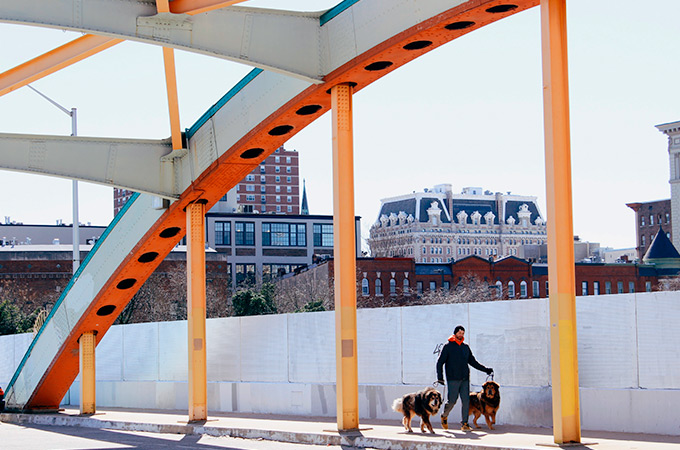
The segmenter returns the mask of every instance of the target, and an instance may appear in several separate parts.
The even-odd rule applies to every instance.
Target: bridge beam
[[[167,156],[172,154],[169,141],[156,140],[121,139],[38,135],[0,134],[0,169],[53,176],[111,186],[147,193],[175,200],[187,186],[176,186],[173,158],[166,162]]]
[[[336,337],[336,368],[337,420],[338,430],[358,429],[358,373],[357,340],[356,283],[356,239],[354,203],[353,138],[352,113],[352,88],[348,83],[331,87],[332,117],[333,165],[334,229],[334,274]]]
[[[545,154],[546,176],[549,284],[552,386],[554,439],[557,444],[581,442],[575,298],[575,270],[574,261],[569,111],[566,22],[566,0],[541,0],[544,99]]]

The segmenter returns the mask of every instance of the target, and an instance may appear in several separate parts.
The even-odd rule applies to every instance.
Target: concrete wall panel
[[[402,332],[403,374],[402,383],[416,385],[417,390],[430,385],[436,380],[436,363],[438,356],[437,352],[453,332],[455,326],[460,324],[469,330],[468,315],[468,304],[449,304],[445,305],[416,306],[400,308],[402,316]]]
[[[288,353],[287,320],[286,315],[267,315],[241,318],[241,381],[278,382],[288,382]]]
[[[311,411],[311,386],[308,384],[294,383],[240,383],[238,386],[238,411],[250,413],[289,414],[298,415],[309,415]]]
[[[95,355],[95,370],[97,380],[116,381],[123,381],[123,327],[119,326],[113,326],[107,332],[96,346]]]
[[[158,323],[158,368],[160,381],[188,381],[188,334],[186,321],[174,321],[172,322],[162,322]]]
[[[336,376],[335,311],[321,312],[294,314],[287,315],[288,326],[289,372],[289,381],[295,383],[305,382],[310,383],[335,382]]]
[[[484,366],[493,368],[495,372],[495,380],[503,385],[512,386],[548,386],[550,382],[550,370],[549,363],[550,343],[548,329],[548,305],[545,299],[522,300],[473,303],[469,305],[470,316],[469,323],[471,324],[466,333],[466,339],[476,359]],[[471,383],[481,385],[487,378],[486,374],[471,367]]]
[[[123,335],[123,379],[126,381],[150,381],[159,379],[158,360],[158,323],[145,323],[141,324],[130,324],[124,326]]]
[[[224,318],[208,319],[206,324],[207,356],[208,381],[236,381],[240,380],[241,361],[240,318],[233,317],[231,318]]]
[[[636,357],[637,345],[633,332],[635,328],[635,294],[576,297],[579,374],[580,387],[626,388],[638,386]]]
[[[680,321],[680,292],[660,292],[636,296],[637,302],[637,324],[638,358],[640,377],[640,387],[644,389],[680,389],[680,333],[677,328]],[[630,330],[623,338],[633,338]]]
[[[358,360],[358,370],[359,384],[384,384],[401,383],[402,354],[401,349],[401,313],[399,308],[360,309],[357,320]]]
[[[4,389],[6,388],[14,373],[18,365],[15,360],[15,335],[5,335],[0,337],[0,386]]]

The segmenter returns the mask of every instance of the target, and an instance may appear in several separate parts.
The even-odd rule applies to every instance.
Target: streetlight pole
[[[73,227],[73,257],[72,261],[73,271],[74,275],[78,269],[80,264],[80,251],[79,224],[78,201],[78,184],[77,180],[73,180],[72,183]],[[30,85],[26,85],[32,90],[61,110],[63,112],[71,117],[72,132],[71,136],[77,136],[77,109],[73,107],[70,111]]]

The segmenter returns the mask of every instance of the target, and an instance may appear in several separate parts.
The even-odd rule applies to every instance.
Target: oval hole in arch
[[[378,71],[383,70],[393,65],[394,64],[390,61],[379,61],[372,63],[365,67],[364,69],[368,71]]]
[[[98,309],[96,313],[97,316],[106,316],[111,314],[115,311],[116,307],[115,305],[105,305]]]
[[[264,149],[262,148],[252,148],[243,152],[240,156],[243,159],[252,159],[257,157],[264,153]]]
[[[148,252],[143,254],[138,258],[138,262],[143,263],[148,263],[153,261],[160,255],[156,252]]]
[[[178,227],[172,227],[165,229],[159,233],[161,238],[170,238],[176,236],[182,230]]]
[[[403,46],[403,49],[408,50],[417,50],[422,49],[428,47],[432,45],[432,41],[425,40],[422,40],[418,41],[414,41],[407,44]]]
[[[314,104],[315,105],[306,105],[297,110],[296,113],[298,115],[309,115],[314,114],[323,108],[321,107],[323,106]]]
[[[513,4],[501,4],[503,5],[499,5],[486,9],[486,12],[491,13],[502,13],[514,10],[518,8],[518,6]]]
[[[134,286],[137,281],[137,280],[133,278],[129,278],[121,281],[116,285],[117,289],[124,290],[129,289]]]
[[[284,135],[288,133],[293,130],[293,126],[289,125],[282,125],[274,128],[269,131],[268,134],[272,136],[279,136]]]
[[[474,23],[476,22],[468,21],[462,21],[458,22],[450,23],[444,27],[448,30],[459,30],[468,28],[476,24]]]

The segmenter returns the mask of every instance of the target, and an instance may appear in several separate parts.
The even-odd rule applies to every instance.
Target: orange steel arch
[[[79,372],[78,339],[84,332],[96,330],[99,341],[116,319],[117,314],[97,315],[99,308],[114,306],[119,313],[164,258],[185,234],[185,208],[193,202],[203,202],[209,209],[230,189],[277,148],[329,109],[331,101],[329,88],[341,83],[352,83],[356,92],[401,66],[429,51],[483,26],[538,5],[540,0],[472,0],[429,19],[375,46],[327,75],[321,84],[311,86],[292,99],[245,135],[202,173],[194,182],[148,231],[94,299],[83,317],[73,329],[27,403],[26,409],[56,409]]]

